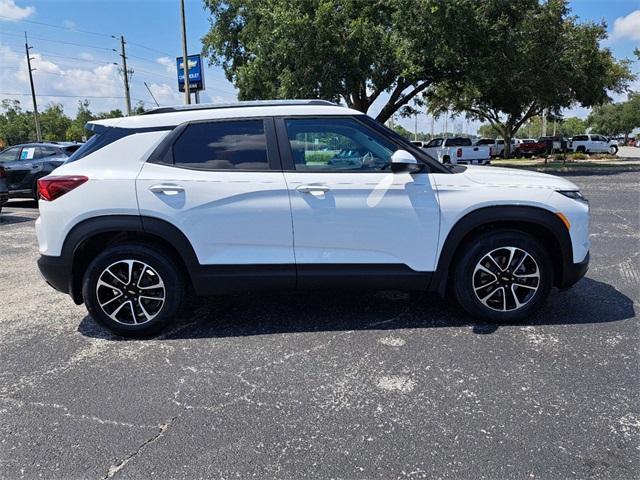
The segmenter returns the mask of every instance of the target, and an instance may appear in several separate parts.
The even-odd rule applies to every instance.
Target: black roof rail
[[[341,106],[337,104],[326,100],[314,99],[302,99],[300,100],[268,100],[242,101],[234,103],[214,104],[202,104],[184,105],[161,107],[149,110],[141,114],[142,115],[187,111],[232,108],[251,107],[286,106],[312,105],[325,106]]]

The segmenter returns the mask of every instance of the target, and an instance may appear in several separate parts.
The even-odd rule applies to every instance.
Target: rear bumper
[[[55,289],[63,293],[70,294],[71,288],[71,269],[67,262],[66,262],[60,257],[41,255],[37,262],[41,275],[48,284]]]
[[[564,267],[563,271],[563,275],[562,282],[558,286],[561,290],[565,290],[569,288],[579,281],[582,277],[583,278],[588,270],[590,258],[590,254],[588,252],[586,256],[582,262],[570,264]]]

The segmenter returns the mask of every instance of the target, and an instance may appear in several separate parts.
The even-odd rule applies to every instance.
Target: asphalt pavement
[[[586,277],[568,292],[554,291],[545,307],[526,323],[496,326],[472,321],[454,305],[433,296],[391,291],[357,291],[243,294],[205,299],[195,304],[170,331],[157,338],[138,342],[110,336],[66,296],[55,292],[42,281],[36,269],[37,247],[33,224],[38,212],[33,202],[10,202],[0,220],[0,478],[168,478],[389,479],[400,478],[493,479],[640,478],[640,326],[640,172],[569,176],[592,202],[592,265]]]

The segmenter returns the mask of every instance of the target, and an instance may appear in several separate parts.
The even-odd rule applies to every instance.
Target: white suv
[[[338,288],[354,287],[410,289],[452,294],[471,316],[497,321],[516,321],[540,306],[552,287],[567,288],[584,276],[589,260],[588,205],[573,182],[544,174],[487,167],[446,166],[366,115],[328,102],[312,101],[250,102],[228,105],[159,108],[141,116],[90,122],[87,127],[96,134],[62,166],[39,182],[40,216],[36,223],[41,256],[37,262],[46,281],[58,290],[69,294],[77,304],[84,302],[93,318],[118,334],[133,336],[150,335],[165,326],[178,312],[187,292],[202,295],[267,288]]]
[[[618,152],[618,145],[617,141],[608,139],[602,135],[594,134],[585,134],[583,135],[578,135],[573,137],[569,143],[567,150],[584,153],[608,153],[614,155]]]

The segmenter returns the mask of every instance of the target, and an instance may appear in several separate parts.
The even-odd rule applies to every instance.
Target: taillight
[[[462,157],[462,148],[458,148],[456,154],[456,155],[458,158]]]
[[[42,178],[37,181],[38,185],[38,193],[40,198],[48,201],[52,201],[74,189],[87,181],[89,177],[83,176],[48,176]]]

